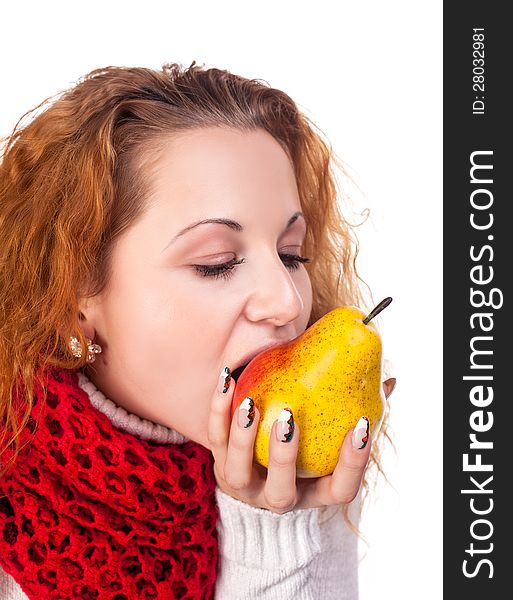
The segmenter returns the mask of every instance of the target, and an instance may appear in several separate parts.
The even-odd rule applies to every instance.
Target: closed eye
[[[246,260],[242,258],[240,259],[233,259],[225,263],[217,265],[193,265],[196,272],[203,277],[211,277],[215,279],[221,278],[226,279],[232,276],[234,267],[242,263]],[[280,254],[279,256],[287,268],[291,271],[297,270],[300,264],[305,264],[311,262],[311,259],[297,255],[291,254]]]

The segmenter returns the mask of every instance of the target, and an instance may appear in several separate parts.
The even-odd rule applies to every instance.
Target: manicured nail
[[[248,396],[243,401],[240,405],[238,411],[238,422],[239,426],[243,428],[247,428],[251,426],[254,420],[255,416],[254,399]]]
[[[369,438],[369,431],[370,423],[368,417],[362,416],[359,420],[353,432],[352,440],[352,444],[354,448],[359,449],[363,449],[367,445]]]
[[[226,394],[229,390],[231,379],[231,372],[229,368],[225,367],[221,373],[219,378],[218,391],[219,394]]]
[[[281,412],[277,422],[276,429],[276,434],[278,441],[285,442],[289,442],[292,440],[294,432],[294,421],[293,414],[290,408],[285,408]]]

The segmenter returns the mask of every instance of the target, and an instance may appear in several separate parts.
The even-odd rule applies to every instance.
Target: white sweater
[[[216,487],[216,497],[219,513],[217,528],[219,539],[219,560],[215,591],[215,600],[351,600],[358,599],[357,572],[358,537],[347,526],[338,506],[296,510],[280,515],[267,510],[253,507],[226,494]],[[109,417],[114,425],[148,439],[162,440],[164,429],[168,441],[184,441],[182,435],[129,414],[106,398],[85,376],[80,375],[79,384],[88,394],[94,406]],[[0,600],[29,600],[14,579],[0,568]],[[351,515],[352,521],[357,522],[358,506],[355,500]]]

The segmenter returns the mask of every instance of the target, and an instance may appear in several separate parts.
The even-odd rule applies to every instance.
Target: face
[[[222,369],[226,366],[233,370],[245,357],[270,344],[289,341],[304,332],[311,312],[312,296],[310,280],[303,264],[286,255],[299,256],[306,230],[292,165],[278,142],[265,131],[244,132],[206,127],[167,140],[150,173],[151,192],[145,213],[118,239],[113,250],[110,281],[101,295],[81,301],[84,331],[104,348],[88,373],[93,382],[112,400],[130,412],[175,429],[208,448],[207,429],[210,403]]]

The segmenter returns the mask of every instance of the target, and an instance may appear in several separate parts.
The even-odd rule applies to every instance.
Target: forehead
[[[187,196],[190,201],[199,200],[207,195],[212,200],[218,195],[243,195],[250,199],[262,201],[265,197],[286,195],[297,197],[297,189],[293,166],[287,154],[278,141],[264,130],[245,131],[216,127],[188,131],[162,140],[158,154],[155,158],[150,176],[152,193],[166,190],[168,194]]]
[[[193,129],[174,133],[170,136],[163,139],[162,149],[164,154],[175,152],[175,161],[179,162],[179,156],[185,157],[189,163],[196,161],[204,161],[206,157],[211,162],[220,164],[226,161],[233,161],[234,157],[238,157],[240,163],[249,160],[261,162],[267,157],[271,162],[278,160],[279,162],[286,161],[292,166],[283,146],[269,133],[263,129],[245,130],[219,126]]]

